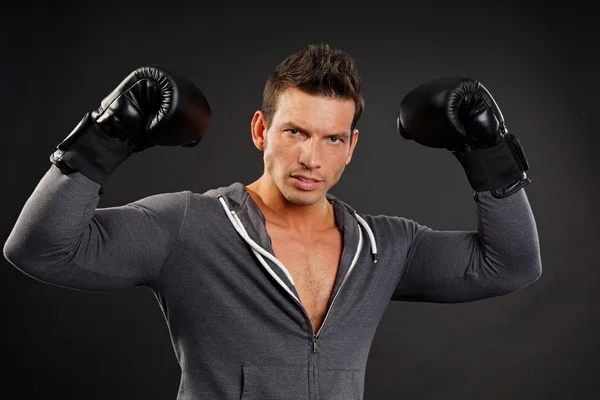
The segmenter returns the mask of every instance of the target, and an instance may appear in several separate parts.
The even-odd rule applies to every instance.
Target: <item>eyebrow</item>
[[[325,135],[325,136],[330,137],[339,137],[347,139],[350,137],[350,133],[348,131],[344,131],[342,132],[330,134]],[[303,132],[307,132],[307,130],[292,122],[286,122],[282,125],[284,126],[288,126],[292,128]]]

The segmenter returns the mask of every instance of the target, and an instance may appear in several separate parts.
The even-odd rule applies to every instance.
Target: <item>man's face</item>
[[[329,98],[319,95],[312,95],[295,88],[289,88],[280,95],[276,111],[270,126],[265,130],[266,121],[261,111],[257,112],[253,121],[253,137],[257,146],[264,151],[263,156],[266,173],[288,202],[299,205],[311,205],[317,203],[339,180],[346,166],[350,162],[354,148],[358,139],[358,131],[351,132],[351,125],[354,117],[355,105],[353,101]],[[303,177],[314,182],[302,182]]]

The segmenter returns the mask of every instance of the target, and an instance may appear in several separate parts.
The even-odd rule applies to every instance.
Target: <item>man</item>
[[[131,155],[156,145],[196,146],[210,124],[210,106],[200,91],[185,78],[156,65],[134,71],[102,103],[101,107],[87,115],[51,156],[52,165],[29,198],[4,248],[5,257],[21,271],[43,282],[81,290],[110,291],[141,285],[151,288],[164,312],[182,375],[177,399],[363,399],[366,360],[377,325],[390,300],[463,302],[509,294],[537,280],[542,270],[535,221],[525,193],[527,162],[519,142],[507,132],[499,110],[483,86],[468,78],[440,79],[418,87],[403,99],[397,122],[402,136],[427,146],[451,149],[463,166],[476,195],[478,222],[477,232],[436,231],[403,217],[362,215],[329,193],[350,161],[359,137],[357,124],[364,107],[358,74],[351,56],[325,45],[312,45],[292,55],[278,66],[265,85],[263,108],[255,113],[251,123],[253,141],[264,157],[264,175],[247,185],[238,182],[200,194],[187,191],[154,195],[120,207],[96,208],[103,185],[114,170]]]

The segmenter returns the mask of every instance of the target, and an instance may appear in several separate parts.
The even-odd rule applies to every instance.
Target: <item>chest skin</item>
[[[275,257],[282,262],[292,276],[296,290],[299,294],[300,300],[310,317],[314,333],[318,333],[326,314],[328,304],[336,278],[342,251],[342,234],[337,228],[333,227],[322,232],[305,237],[271,223],[267,222],[267,231],[270,236]]]

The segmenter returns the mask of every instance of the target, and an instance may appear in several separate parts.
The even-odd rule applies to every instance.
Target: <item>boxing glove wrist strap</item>
[[[494,196],[500,198],[508,196],[531,182],[525,173],[529,167],[524,151],[517,137],[507,133],[497,144],[491,147],[481,148],[461,153],[453,152],[454,156],[458,159],[464,169],[469,182],[472,187],[476,192],[491,191]]]
[[[50,155],[50,161],[55,165],[65,174],[79,172],[90,179],[102,185],[117,167],[134,153],[133,149],[117,139],[106,134],[91,117],[88,112],[67,138],[57,146],[57,150]]]

